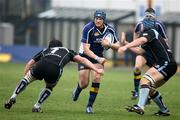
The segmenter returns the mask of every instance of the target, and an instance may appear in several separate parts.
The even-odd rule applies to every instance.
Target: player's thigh
[[[94,71],[92,71],[92,74],[93,82],[99,83],[101,79],[101,75]],[[94,64],[96,68],[100,69],[104,69],[104,66],[98,63],[96,64]]]
[[[84,88],[86,88],[87,87],[89,83],[90,73],[90,69],[83,69],[79,70],[79,78],[80,82],[79,82],[81,87]]]
[[[164,77],[158,70],[153,67],[152,67],[145,73],[144,78],[146,78],[146,80],[149,80],[151,85],[156,88],[159,87],[165,83],[164,78]]]
[[[146,60],[142,55],[137,55],[136,57],[135,64],[135,68],[140,69],[145,65],[147,61]]]
[[[36,78],[32,76],[30,69],[24,77],[24,78],[30,82],[32,82],[38,79],[36,79]]]

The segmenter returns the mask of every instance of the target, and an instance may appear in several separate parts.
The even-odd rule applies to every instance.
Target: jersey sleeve
[[[154,39],[158,39],[158,32],[154,29],[152,29],[146,32],[143,32],[141,36],[142,37],[143,37],[147,38],[148,42],[150,42],[154,40]]]
[[[89,43],[89,38],[90,34],[89,30],[90,31],[88,26],[85,26],[82,32],[82,37],[81,42],[85,43]]]
[[[160,35],[165,39],[167,39],[167,31],[165,26],[162,22],[158,21],[156,23],[158,28],[158,32],[160,32]]]
[[[37,62],[38,61],[40,60],[43,55],[43,50],[42,50],[39,52],[35,55],[34,55],[32,59]]]
[[[138,22],[135,27],[134,32],[138,34],[140,34],[141,30],[141,23],[143,22]]]
[[[115,30],[112,26],[107,26],[110,28],[108,28],[110,33],[113,35],[114,39],[113,43],[116,43],[119,39],[119,37],[117,36],[119,36]]]
[[[75,61],[72,59],[78,54],[73,50],[67,49],[69,50],[70,58],[71,56],[71,61]]]

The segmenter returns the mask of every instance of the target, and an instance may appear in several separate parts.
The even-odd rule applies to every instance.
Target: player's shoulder
[[[139,20],[136,24],[134,29],[137,30],[135,29],[139,29],[142,23],[143,19],[142,19],[140,20]]]
[[[106,26],[110,29],[114,29],[115,28],[111,25],[106,23],[105,26]]]
[[[84,27],[85,30],[89,30],[95,27],[95,25],[93,21],[91,21],[87,23]]]
[[[107,28],[106,32],[107,30],[112,32],[113,34],[115,31],[114,27],[109,24],[105,24]]]
[[[71,51],[67,48],[65,47],[59,47],[60,50],[63,50],[69,52]]]
[[[156,19],[156,24],[159,25],[164,26],[164,25],[163,21],[159,20]]]

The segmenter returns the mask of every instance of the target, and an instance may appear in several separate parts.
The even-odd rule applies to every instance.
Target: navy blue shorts
[[[97,64],[99,62],[94,59],[84,54],[78,54],[83,57],[84,57],[90,61],[94,64]],[[78,70],[89,69],[91,69],[85,65],[81,63],[78,63]],[[98,56],[101,57],[103,56]]]

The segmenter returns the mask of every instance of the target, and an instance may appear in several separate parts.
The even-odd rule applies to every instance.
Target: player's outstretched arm
[[[84,53],[90,57],[96,60],[101,64],[103,65],[106,61],[106,59],[102,57],[100,57],[94,54],[89,48],[90,48],[90,44],[84,43],[83,44]]]
[[[139,47],[132,47],[128,49],[137,54],[141,54],[145,52],[143,48],[142,50],[142,48],[138,46]],[[126,40],[125,35],[125,34],[123,31],[121,34],[121,40],[120,41],[122,46],[129,44],[130,43]],[[137,34],[134,33],[134,36],[137,40],[138,36],[137,38]]]
[[[99,74],[103,75],[104,74],[104,70],[103,69],[99,69],[95,67],[93,63],[92,63],[87,59],[83,57],[79,56],[81,55],[77,55],[73,58],[74,60],[75,61],[79,63],[83,63],[84,64]]]
[[[32,67],[36,62],[35,61],[35,60],[32,59],[28,61],[25,67],[24,71],[24,75],[26,75],[26,74]]]
[[[133,41],[129,43],[124,46],[123,46],[118,49],[118,53],[120,54],[124,53],[127,49],[129,49],[133,50],[133,47],[136,47],[141,45],[147,42],[147,39],[145,37],[141,37],[139,38],[138,38]],[[134,51],[135,52],[137,52],[135,48]],[[140,50],[142,50],[141,48]]]

